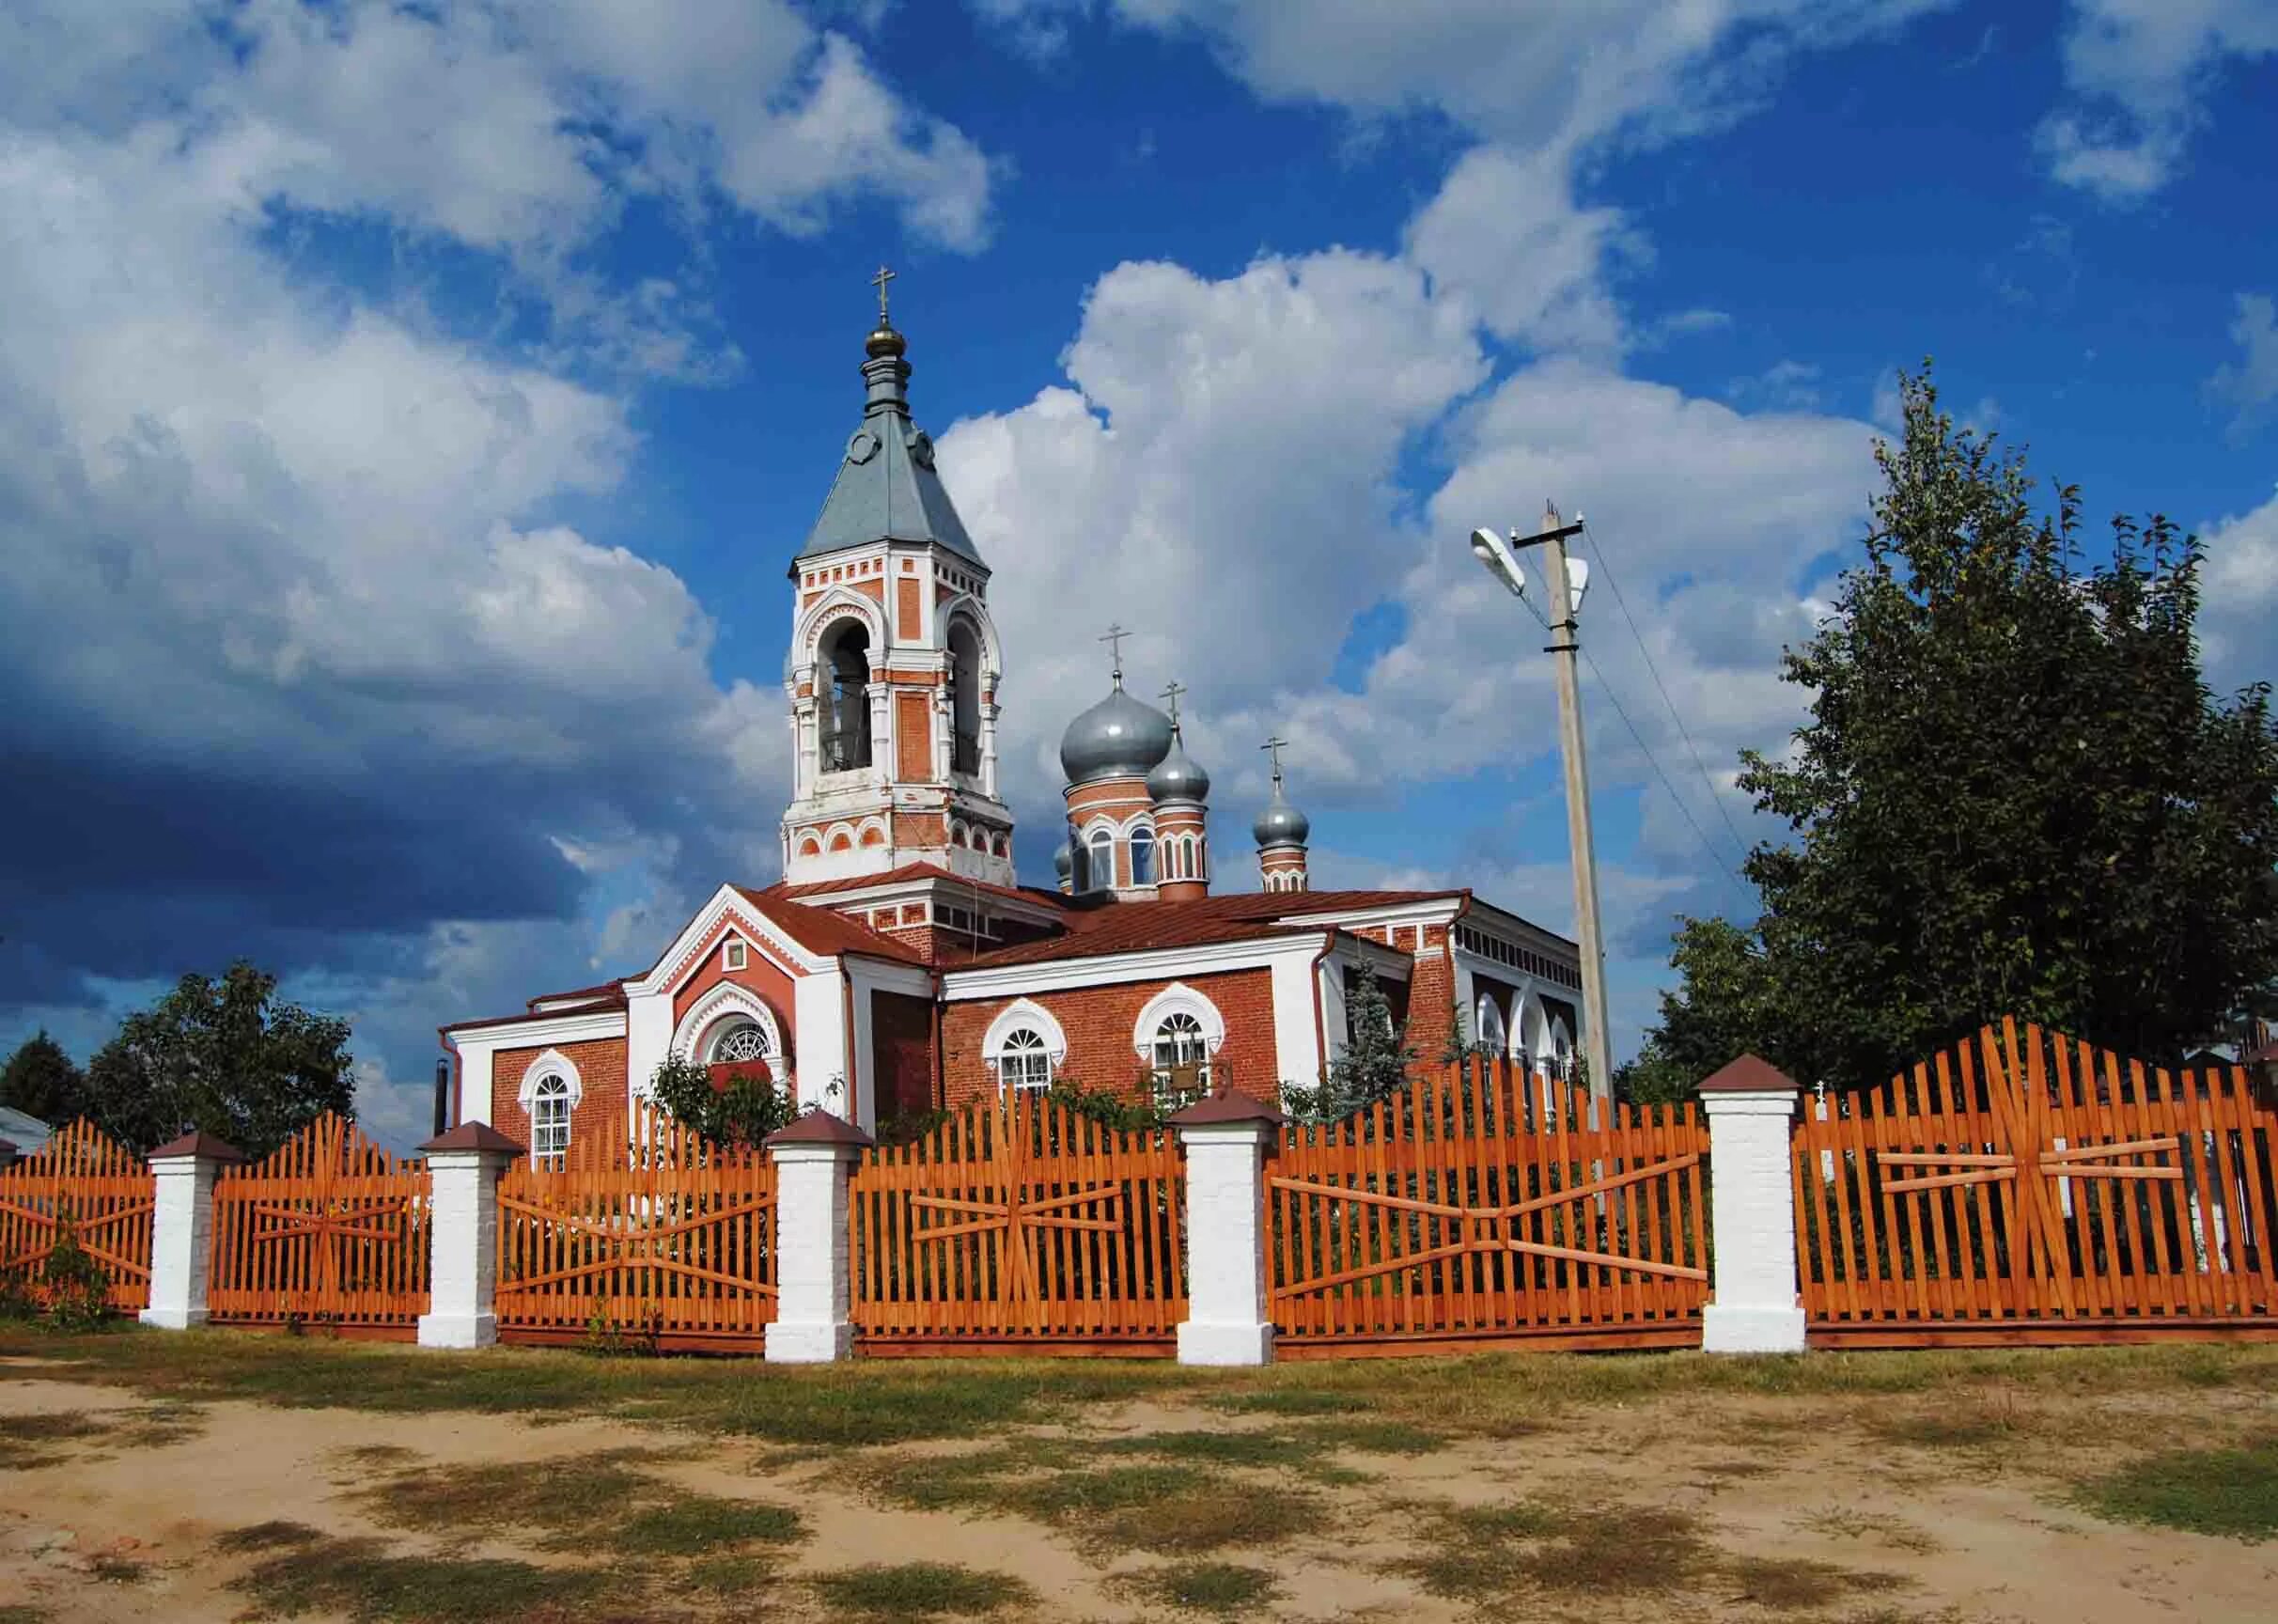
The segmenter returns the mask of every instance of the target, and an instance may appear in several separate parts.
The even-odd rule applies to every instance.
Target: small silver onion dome
[[[1064,840],[1056,849],[1053,859],[1055,875],[1062,880],[1069,880],[1072,874],[1072,853],[1070,844]]]
[[[1310,824],[1304,814],[1287,801],[1278,773],[1274,780],[1272,795],[1269,804],[1254,822],[1253,830],[1258,847],[1292,845],[1303,846],[1309,837]]]
[[[1157,802],[1205,802],[1209,793],[1209,778],[1205,770],[1189,757],[1184,748],[1182,730],[1174,723],[1171,749],[1148,774],[1146,782],[1150,796]]]
[[[1172,724],[1167,716],[1129,695],[1118,684],[1108,696],[1075,718],[1064,734],[1058,753],[1069,784],[1077,785],[1110,777],[1145,775],[1165,757],[1172,745]]]

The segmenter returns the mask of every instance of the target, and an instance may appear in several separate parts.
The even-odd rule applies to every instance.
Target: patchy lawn
[[[1552,1354],[1301,1365],[1240,1373],[1105,1361],[890,1361],[819,1369],[505,1350],[468,1355],[304,1338],[130,1332],[82,1338],[0,1333],[0,1624],[110,1619],[601,1620],[948,1620],[1709,1618],[1839,1620],[2263,1618],[2278,1578],[2278,1348],[2198,1346],[2013,1352],[1845,1353],[1761,1361]]]

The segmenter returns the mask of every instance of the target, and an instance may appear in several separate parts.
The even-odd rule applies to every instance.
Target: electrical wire
[[[1672,698],[1626,601],[1611,566],[1604,541],[1585,525],[1584,533],[1591,544],[1603,575],[1657,689],[1683,742],[1708,795],[1743,861],[1750,850],[1748,842],[1742,838],[1709,775],[1698,749]]]
[[[1607,700],[1613,707],[1704,851],[1745,896],[1747,888],[1744,882],[1708,839],[1684,800],[1677,795],[1669,777],[1591,656],[1587,648],[1577,643],[1576,648]]]

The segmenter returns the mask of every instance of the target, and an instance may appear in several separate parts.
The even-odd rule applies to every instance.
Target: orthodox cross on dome
[[[880,324],[882,328],[890,326],[888,312],[889,300],[888,289],[890,282],[898,275],[882,263],[877,273],[869,281],[877,288],[880,310]]]
[[[1120,644],[1123,639],[1132,633],[1112,621],[1107,632],[1096,640],[1110,643],[1112,648],[1114,683],[1118,690],[1122,687],[1124,675],[1121,661]]]
[[[1178,698],[1189,690],[1174,679],[1160,695],[1168,701],[1169,719],[1174,729],[1179,726]]]
[[[1282,772],[1279,759],[1279,750],[1287,747],[1288,742],[1277,736],[1271,736],[1259,748],[1269,753],[1272,758],[1272,773],[1273,782],[1278,786],[1282,781]]]

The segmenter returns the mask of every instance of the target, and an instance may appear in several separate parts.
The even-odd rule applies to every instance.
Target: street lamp
[[[1581,513],[1571,525],[1563,524],[1555,508],[1546,504],[1543,530],[1531,537],[1512,529],[1507,538],[1486,526],[1473,530],[1469,544],[1481,564],[1516,597],[1525,598],[1528,586],[1517,554],[1527,547],[1541,545],[1547,568],[1549,651],[1555,657],[1561,740],[1581,951],[1586,1055],[1593,1093],[1610,1097],[1612,1079],[1602,941],[1599,928],[1597,876],[1576,671],[1579,648],[1575,618],[1589,577],[1585,561],[1568,559],[1566,539],[1584,529]]]

